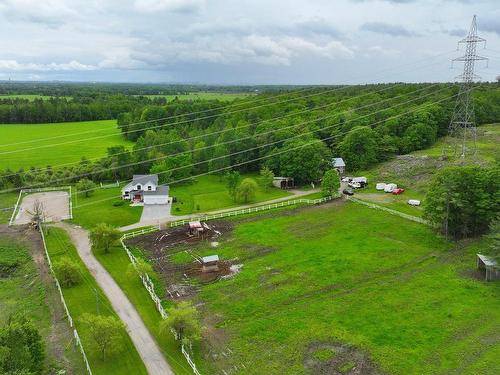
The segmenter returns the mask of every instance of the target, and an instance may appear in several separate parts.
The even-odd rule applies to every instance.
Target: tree
[[[247,203],[253,199],[258,189],[258,186],[255,180],[251,178],[245,178],[238,187],[236,192],[236,196],[239,200],[245,202],[243,203]]]
[[[339,145],[338,149],[341,156],[345,161],[347,166],[350,170],[357,170],[366,168],[377,161],[377,151],[378,147],[377,142],[377,135],[370,127],[356,127],[347,134],[344,139]]]
[[[85,313],[82,315],[81,322],[87,326],[87,329],[97,346],[101,354],[101,359],[105,360],[107,355],[119,352],[123,349],[123,344],[122,337],[124,328],[125,328],[122,322],[113,316],[104,316]]]
[[[86,178],[79,180],[79,182],[76,184],[77,192],[87,198],[88,197],[93,194],[96,184],[92,181]]]
[[[445,236],[451,236],[455,238],[462,238],[479,235],[487,231],[490,224],[500,212],[500,168],[487,169],[476,167],[452,167],[439,172],[430,186],[425,201],[424,217],[438,227]]]
[[[300,184],[304,183],[308,183],[319,180],[323,174],[331,160],[331,154],[325,143],[319,140],[307,139],[309,140],[295,140],[286,142],[279,152],[283,152],[279,156],[279,172],[281,176],[293,177],[296,183]]]
[[[165,335],[170,334],[170,329],[174,329],[178,336],[178,337],[183,344],[196,341],[201,338],[201,328],[197,311],[195,307],[193,307],[191,303],[187,301],[182,301],[175,306],[168,310],[168,317],[160,322],[160,331]]]
[[[226,177],[226,184],[229,194],[232,198],[234,200],[236,200],[236,193],[238,186],[239,183],[241,179],[240,173],[236,171],[231,171],[226,174],[225,179]]]
[[[490,250],[488,253],[499,262],[500,262],[500,215],[499,215],[491,222],[490,227],[490,232],[488,236],[490,240]]]
[[[71,287],[76,285],[81,282],[81,276],[79,268],[66,257],[54,263],[54,270],[58,280],[62,286],[67,287]]]
[[[153,269],[150,263],[144,260],[145,259],[138,258],[136,263],[135,264],[135,265],[131,263],[128,265],[127,272],[127,276],[131,279],[135,278],[138,276],[142,277],[146,275],[147,274],[152,274],[153,270]]]
[[[266,166],[264,166],[260,171],[261,180],[263,185],[266,190],[273,186],[274,174],[271,169],[270,169]]]
[[[321,188],[323,196],[331,196],[338,192],[338,190],[340,187],[340,180],[338,172],[336,169],[331,169],[327,171],[326,171],[321,182]]]
[[[121,236],[121,232],[117,229],[105,223],[100,223],[95,226],[90,233],[90,239],[92,244],[95,248],[104,250],[106,253],[109,252],[110,247],[114,245],[118,241]]]
[[[0,328],[0,373],[5,374],[23,374],[30,375],[43,373],[43,367],[45,356],[42,339],[38,331],[32,323],[23,317],[17,316],[9,318],[6,326]]]

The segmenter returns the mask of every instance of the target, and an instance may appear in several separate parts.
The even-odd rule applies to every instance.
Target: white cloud
[[[0,60],[0,70],[11,71],[88,71],[97,69],[97,66],[91,65],[83,64],[77,61],[73,60],[68,63],[54,63],[54,62],[46,64],[34,63],[21,63],[15,60]]]
[[[196,13],[200,11],[204,5],[204,0],[135,0],[134,5],[136,9],[142,12],[153,12],[164,11],[178,13],[184,13],[188,14],[192,13]]]

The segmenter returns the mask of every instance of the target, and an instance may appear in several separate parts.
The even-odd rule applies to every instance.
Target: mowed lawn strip
[[[181,353],[179,344],[170,333],[163,335],[159,333],[159,324],[162,318],[151,299],[138,276],[131,278],[127,272],[130,262],[124,250],[121,246],[114,246],[109,253],[94,250],[93,252],[99,262],[103,265],[127,296],[130,301],[136,308],[143,321],[158,343],[168,363],[177,375],[191,375],[192,371]]]
[[[18,199],[19,193],[15,192],[9,192],[5,193],[0,193],[0,224],[4,224],[8,223],[12,215],[14,207]]]
[[[235,202],[229,194],[226,184],[226,180],[223,176],[209,175],[197,177],[191,184],[174,184],[171,186],[170,195],[176,197],[177,201],[172,205],[172,215],[182,215],[235,207],[245,204],[242,202]],[[246,174],[242,176],[242,180],[247,177],[255,179],[259,185],[254,199],[253,199],[246,204],[251,204],[293,195],[291,193],[284,190],[272,187],[266,189],[262,186],[260,177],[256,174]]]
[[[97,223],[106,223],[116,227],[120,227],[138,222],[142,213],[142,206],[130,207],[129,202],[121,199],[121,187],[111,187],[109,188],[98,188],[92,192],[91,197],[84,197],[75,190],[72,198],[73,204],[73,218],[72,222],[88,229],[92,229]]]
[[[102,120],[96,121],[38,124],[0,124],[2,135],[0,139],[0,169],[10,168],[16,170],[20,168],[28,169],[32,167],[45,167],[49,165],[55,167],[61,164],[78,162],[83,157],[92,158],[105,156],[108,147],[122,145],[131,146],[132,142],[126,141],[120,133],[115,120]],[[85,134],[77,134],[75,133],[90,132]],[[28,141],[34,142],[24,143]]]
[[[0,235],[0,264],[18,265],[0,276],[0,326],[4,325],[13,316],[22,316],[28,318],[38,330],[45,345],[47,367],[54,367],[58,368],[62,366],[76,374],[85,374],[85,368],[79,351],[74,345],[72,334],[66,326],[67,322],[53,321],[56,317],[52,315],[54,308],[47,305],[54,300],[59,303],[59,297],[52,280],[43,281],[26,245],[5,235]],[[54,350],[60,350],[60,348],[64,348],[64,355],[66,363],[57,363],[58,359],[54,358]],[[62,323],[63,327],[55,327]]]
[[[50,227],[46,236],[47,246],[52,262],[55,263],[59,260],[66,257],[78,266],[83,280],[80,284],[69,288],[63,288],[63,293],[70,312],[80,336],[89,361],[94,374],[147,374],[146,369],[127,332],[123,329],[121,342],[122,350],[115,354],[111,354],[103,361],[94,341],[80,320],[84,313],[105,315],[117,317],[108,300],[80,258],[68,235],[63,229]]]
[[[216,253],[224,259],[236,259],[245,266],[235,278],[203,286],[196,302],[201,302],[205,322],[212,322],[211,330],[217,330],[216,337],[227,337],[220,350],[232,349],[231,359],[206,360],[205,364],[217,372],[242,363],[247,366],[237,373],[256,374],[268,373],[305,374],[311,371],[304,364],[308,346],[320,343],[354,345],[383,370],[389,373],[410,374],[458,372],[468,374],[496,374],[498,369],[500,314],[498,307],[500,284],[482,282],[467,275],[475,268],[475,253],[481,246],[456,249],[425,226],[382,212],[347,202],[343,206],[330,205],[302,210],[294,215],[285,215],[238,225],[231,236],[219,238],[220,246],[216,251],[204,243],[194,249],[201,256]]]

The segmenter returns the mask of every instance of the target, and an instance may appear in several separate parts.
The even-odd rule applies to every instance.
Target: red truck
[[[395,188],[394,190],[393,188],[392,194],[397,195],[398,195],[402,194],[405,190],[406,189],[400,188]]]

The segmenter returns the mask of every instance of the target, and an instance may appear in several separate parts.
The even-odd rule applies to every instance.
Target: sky
[[[478,45],[478,54],[490,58],[488,65],[483,61],[477,62],[477,73],[483,81],[494,80],[500,73],[500,0],[0,0],[0,80],[41,80],[180,83],[248,85],[257,84],[333,84],[387,82],[453,81],[463,67],[459,62],[451,63],[451,59],[462,55],[464,49],[457,51],[457,42],[467,34],[473,15],[477,15],[479,35],[487,40],[486,49]]]

